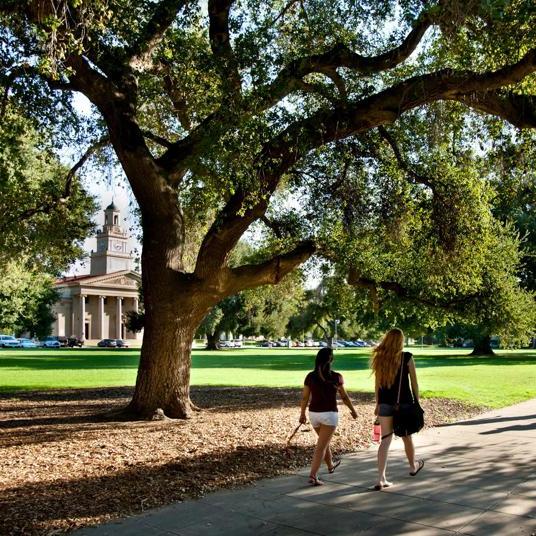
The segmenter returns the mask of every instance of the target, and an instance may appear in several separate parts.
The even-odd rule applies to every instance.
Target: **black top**
[[[408,363],[412,357],[411,352],[403,352],[403,365],[399,369],[393,383],[390,388],[381,387],[379,388],[378,397],[378,404],[386,404],[395,405],[397,402],[398,392],[400,381],[400,374],[402,368],[402,380],[400,394],[400,403],[413,403],[413,398],[410,387]]]
[[[337,395],[338,387],[343,385],[343,375],[332,371],[329,377],[324,382],[314,370],[308,374],[305,379],[304,384],[310,388],[311,392],[311,401],[309,406],[309,410],[315,412],[329,412],[327,411],[337,412]]]

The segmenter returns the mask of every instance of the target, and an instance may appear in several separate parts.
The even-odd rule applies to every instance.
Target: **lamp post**
[[[334,344],[338,343],[337,342],[337,326],[340,322],[340,320],[339,319],[335,319],[334,322]]]

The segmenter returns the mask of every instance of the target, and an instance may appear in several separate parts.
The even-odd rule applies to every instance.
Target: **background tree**
[[[140,207],[143,232],[142,264],[145,305],[145,332],[136,387],[130,409],[137,414],[149,414],[161,407],[169,417],[183,417],[189,413],[190,348],[196,329],[209,310],[222,299],[247,289],[278,282],[314,252],[307,225],[260,264],[229,267],[230,252],[253,222],[264,220],[273,192],[289,183],[306,156],[315,155],[320,159],[334,150],[337,141],[362,136],[381,126],[394,124],[408,112],[441,100],[457,101],[470,109],[498,116],[521,128],[534,127],[536,120],[534,93],[536,9],[532,0],[505,3],[443,1],[423,3],[419,0],[309,1],[304,2],[209,0],[207,13],[198,3],[185,0],[136,1],[32,0],[2,3],[2,39],[10,44],[1,61],[11,80],[24,79],[19,94],[58,91],[83,93],[95,106]],[[202,241],[193,271],[186,270],[183,260],[187,239],[184,218],[190,207],[202,216],[215,206],[215,214]]]
[[[22,114],[6,94],[1,112],[0,135],[0,329],[18,334],[27,331],[33,336],[41,337],[49,334],[53,318],[50,308],[57,300],[57,295],[53,288],[55,278],[71,263],[83,254],[82,241],[89,235],[93,228],[90,218],[95,208],[93,201],[81,187],[75,173],[60,163],[52,150],[48,133],[38,131],[34,122]]]

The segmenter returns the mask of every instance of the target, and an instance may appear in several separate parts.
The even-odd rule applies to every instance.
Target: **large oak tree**
[[[46,96],[80,91],[93,103],[140,207],[143,232],[142,266],[145,307],[145,333],[136,387],[130,410],[144,416],[160,408],[170,417],[186,417],[190,411],[189,388],[190,348],[195,330],[209,310],[224,297],[265,284],[274,284],[313,254],[315,247],[305,224],[262,263],[230,267],[227,260],[238,241],[255,221],[276,229],[277,223],[266,217],[274,192],[289,180],[302,160],[314,153],[328,154],[339,140],[358,137],[399,120],[407,112],[443,100],[460,102],[469,109],[499,117],[522,129],[536,126],[534,75],[536,68],[536,7],[532,0],[470,1],[375,0],[351,1],[208,0],[208,4],[185,0],[133,1],[117,0],[10,0],[2,3],[2,38],[11,50],[2,56],[5,76],[13,82],[13,94],[24,96],[26,87],[38,88]],[[206,214],[209,206],[215,215],[201,241],[193,270],[187,270],[182,258],[190,240],[186,224]]]

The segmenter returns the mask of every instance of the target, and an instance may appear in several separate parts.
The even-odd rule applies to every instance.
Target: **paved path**
[[[536,535],[536,399],[487,413],[471,420],[428,430],[416,437],[418,457],[426,458],[425,468],[415,478],[408,476],[401,440],[393,441],[389,467],[389,476],[396,486],[378,493],[369,489],[375,478],[375,448],[345,456],[341,465],[333,475],[323,475],[326,485],[314,488],[307,485],[308,468],[286,477],[260,481],[254,486],[211,494],[200,500],[175,504],[115,523],[81,530],[77,534],[90,536],[165,535],[199,536],[210,535],[283,535],[398,536],[405,535],[420,536],[464,534],[488,536]]]

